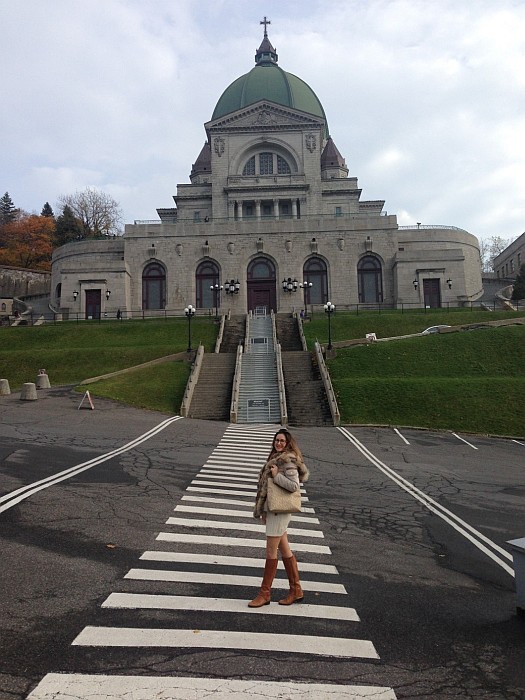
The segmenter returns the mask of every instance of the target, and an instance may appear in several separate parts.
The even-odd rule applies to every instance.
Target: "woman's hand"
[[[275,466],[272,466],[270,470],[272,478],[276,478],[275,477],[278,473],[278,467],[274,465]]]
[[[263,514],[261,517],[262,524],[265,525],[266,525],[266,514]]]

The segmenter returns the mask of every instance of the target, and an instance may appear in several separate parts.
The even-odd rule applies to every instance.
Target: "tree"
[[[81,238],[93,238],[120,234],[122,222],[122,211],[118,203],[108,194],[89,187],[72,195],[64,195],[59,198],[59,202],[62,207],[68,206],[76,219],[81,223]]]
[[[37,268],[49,270],[53,246],[52,241],[55,229],[55,221],[48,217],[33,215],[26,215],[3,226],[5,237],[5,246],[0,251],[0,264],[8,265],[26,268]]]
[[[0,200],[0,226],[7,224],[15,220],[17,216],[18,211],[15,206],[7,190]]]
[[[521,265],[521,266],[513,287],[512,297],[511,295],[512,300],[520,300],[525,299],[525,263]]]
[[[54,241],[57,247],[63,245],[71,241],[76,240],[82,237],[82,229],[81,222],[74,216],[73,212],[69,206],[65,205],[61,214],[56,218],[56,227]]]
[[[49,203],[47,200],[43,207],[41,212],[41,216],[52,218],[54,218],[54,213],[52,208]]]
[[[480,254],[482,271],[487,272],[494,272],[494,259],[511,243],[513,239],[505,239],[499,236],[493,236],[490,238],[480,240]]]

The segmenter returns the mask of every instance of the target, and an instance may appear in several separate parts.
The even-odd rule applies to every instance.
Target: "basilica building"
[[[396,215],[385,213],[383,200],[363,201],[357,178],[352,175],[332,136],[322,104],[308,83],[278,66],[278,54],[269,39],[265,20],[263,40],[255,55],[255,66],[228,86],[219,98],[210,119],[205,125],[206,139],[192,166],[188,183],[178,185],[173,208],[158,209],[158,220],[125,225],[124,236],[105,240],[85,240],[70,243],[54,251],[52,266],[52,301],[62,315],[76,314],[89,319],[119,311],[124,316],[180,312],[190,303],[204,314],[216,310],[240,315],[259,308],[280,312],[316,308],[330,300],[339,309],[381,304],[393,308],[459,306],[482,297],[482,285],[478,239],[469,233],[453,226],[430,225],[398,226]]]

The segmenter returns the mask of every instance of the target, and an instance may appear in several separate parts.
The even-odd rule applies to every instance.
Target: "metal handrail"
[[[230,423],[237,423],[240,388],[242,368],[242,364],[243,348],[241,344],[239,344],[237,350],[234,377],[232,385],[232,396],[230,408]]]
[[[319,368],[321,376],[325,389],[328,400],[334,426],[340,425],[341,419],[336,397],[331,380],[322,352],[321,347],[317,340],[314,347]]]
[[[196,355],[191,373],[187,383],[180,410],[180,415],[184,417],[188,416],[189,411],[195,388],[197,384],[201,370],[204,353],[204,345],[199,345]]]

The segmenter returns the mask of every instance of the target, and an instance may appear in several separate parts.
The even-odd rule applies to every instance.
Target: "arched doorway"
[[[198,265],[196,272],[196,308],[200,309],[205,308],[212,309],[215,305],[215,293],[210,288],[211,286],[219,283],[219,268],[217,264],[211,260],[206,260]]]
[[[263,257],[258,257],[251,261],[248,267],[247,274],[247,283],[248,311],[254,311],[260,308],[264,308],[268,314],[271,310],[276,311],[276,274],[275,267],[272,261]]]
[[[305,289],[305,304],[325,304],[328,300],[328,283],[327,266],[324,260],[318,257],[311,257],[305,263],[303,269],[303,280],[312,284],[312,286]]]
[[[374,256],[369,255],[364,257],[359,261],[357,269],[358,275],[358,291],[360,303],[377,303],[383,301],[382,282],[382,269],[380,260]]]
[[[159,310],[165,308],[166,300],[166,273],[164,267],[159,263],[154,262],[147,265],[143,271],[142,280],[142,308],[145,310]]]

